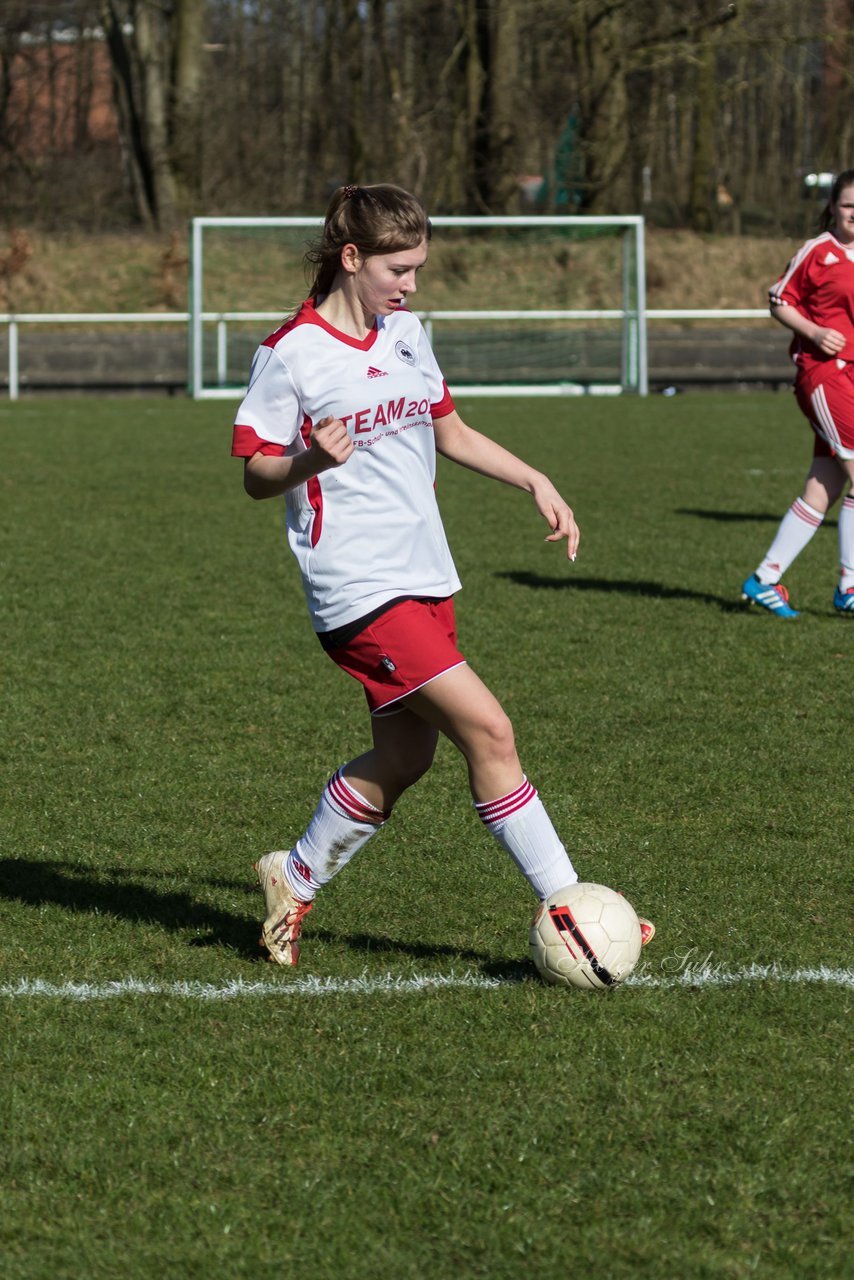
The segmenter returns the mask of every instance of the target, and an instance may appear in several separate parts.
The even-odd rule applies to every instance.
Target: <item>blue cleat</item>
[[[744,583],[742,587],[742,598],[750,603],[755,603],[779,617],[784,618],[795,618],[799,616],[798,612],[791,608],[788,602],[788,592],[782,584],[762,584],[753,573]],[[854,604],[848,607],[854,608]]]
[[[834,608],[841,613],[848,613],[854,616],[854,587],[849,588],[844,592],[837,586],[834,595]]]

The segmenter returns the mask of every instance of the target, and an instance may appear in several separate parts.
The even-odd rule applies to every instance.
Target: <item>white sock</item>
[[[841,567],[840,574],[840,589],[844,592],[854,586],[854,494],[848,494],[843,501],[840,510],[838,525],[839,546]]]
[[[781,521],[775,538],[765,557],[756,571],[756,576],[762,584],[777,584],[790,565],[809,543],[824,519],[824,513],[814,509],[801,498],[797,498]]]
[[[511,793],[494,801],[475,803],[475,809],[487,828],[505,849],[541,900],[563,887],[578,880],[578,876],[537,792],[524,776],[521,785]]]
[[[329,882],[379,829],[390,815],[390,811],[379,810],[366,801],[344,777],[340,768],[326,785],[314,814],[305,833],[297,840],[285,863],[285,873],[295,895],[302,901],[312,900],[320,887]]]

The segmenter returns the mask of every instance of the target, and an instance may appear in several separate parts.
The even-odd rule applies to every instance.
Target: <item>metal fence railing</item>
[[[85,313],[0,313],[0,324],[7,329],[8,398],[17,401],[21,388],[21,329],[31,326],[93,326],[122,325],[130,327],[173,326],[187,330],[190,320],[190,312],[167,312]],[[214,325],[216,333],[214,381],[225,389],[229,387],[229,326],[253,321],[276,324],[281,321],[281,313],[261,312],[204,312],[202,318],[205,324]],[[663,309],[645,311],[646,321],[700,321],[768,320],[767,309],[691,310]],[[545,313],[518,313],[519,318],[526,315],[530,320],[560,318],[574,321],[583,320],[594,313],[577,312]],[[426,325],[438,325],[439,321],[467,319],[475,312],[423,312]],[[518,389],[497,386],[490,393],[497,394]],[[225,393],[238,397],[241,391],[233,385]],[[188,369],[186,386],[190,389],[192,380]],[[604,313],[596,312],[600,320]]]

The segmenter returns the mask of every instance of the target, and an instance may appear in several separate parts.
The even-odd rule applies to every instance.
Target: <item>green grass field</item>
[[[835,513],[786,577],[801,619],[789,624],[742,609],[738,590],[801,484],[810,444],[789,395],[461,402],[464,415],[550,473],[575,507],[584,538],[575,566],[550,544],[527,497],[443,464],[438,491],[464,587],[457,601],[462,648],[512,714],[523,761],[584,877],[618,886],[659,929],[633,978],[607,997],[542,986],[526,956],[531,892],[473,814],[461,761],[448,745],[375,842],[324,892],[307,924],[298,976],[264,963],[256,943],[261,906],[250,863],[300,834],[329,773],[367,743],[362,692],[327,660],[311,634],[277,503],[251,504],[229,453],[232,405],[171,400],[69,399],[2,403],[2,850],[0,854],[0,1270],[5,1279],[300,1276],[300,1280],[456,1280],[585,1275],[595,1280],[840,1280],[851,1273],[850,1009],[852,988],[850,698],[854,627],[831,609],[837,559]]]

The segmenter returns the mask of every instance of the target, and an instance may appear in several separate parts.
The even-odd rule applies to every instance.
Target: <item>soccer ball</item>
[[[575,883],[553,894],[541,903],[530,928],[530,949],[535,966],[546,982],[590,990],[607,990],[621,982],[632,972],[639,958],[642,944],[640,924],[634,909],[627,899],[609,887],[592,883]]]

